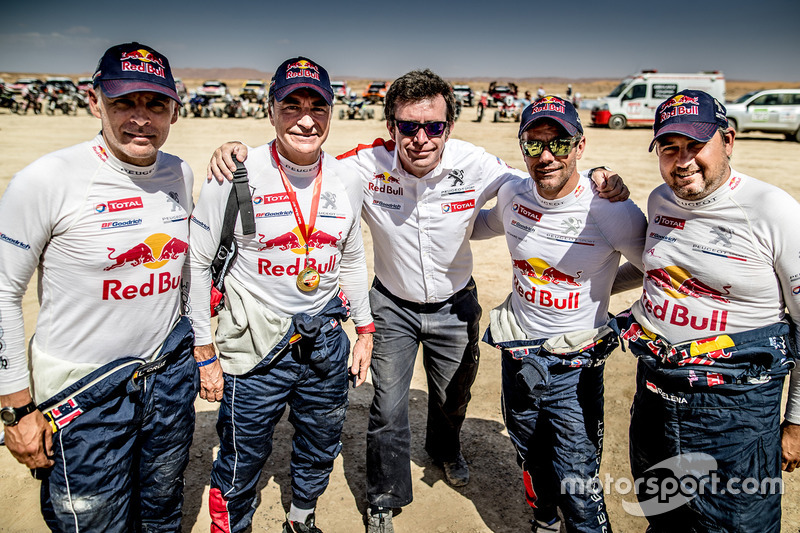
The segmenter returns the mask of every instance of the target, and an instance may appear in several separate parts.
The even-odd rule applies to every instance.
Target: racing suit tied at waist
[[[795,365],[797,351],[794,343],[793,324],[781,322],[751,330],[672,344],[664,337],[648,329],[638,322],[630,309],[621,313],[609,322],[609,326],[625,340],[632,352],[644,364],[648,374],[655,384],[667,390],[682,391],[705,389],[741,391],[753,388],[761,384],[786,376]]]
[[[511,308],[511,299],[510,294],[503,303],[490,311],[490,325],[484,334],[483,341],[500,349],[511,357],[523,362],[517,377],[517,383],[533,397],[538,397],[546,390],[549,382],[551,369],[556,368],[560,370],[594,367],[604,365],[607,357],[619,344],[618,335],[607,326],[562,334],[548,338],[530,339],[518,324]]]
[[[124,387],[126,395],[140,391],[140,383],[144,378],[158,373],[184,357],[191,357],[194,340],[194,333],[188,317],[182,316],[167,337],[155,359],[149,362],[142,358],[128,356],[110,362],[96,369],[38,405],[39,409],[49,422],[54,432],[64,427],[81,414],[113,394],[119,394]]]
[[[281,317],[256,300],[244,286],[233,277],[227,276],[225,280],[225,306],[219,313],[219,322],[215,337],[219,352],[219,358],[223,371],[230,375],[244,375],[263,363],[268,364],[292,345],[297,345],[292,355],[301,363],[323,370],[329,362],[323,358],[310,360],[316,338],[334,328],[349,317],[349,307],[346,299],[342,293],[332,298],[318,315],[312,316],[305,313],[299,313],[291,317]]]

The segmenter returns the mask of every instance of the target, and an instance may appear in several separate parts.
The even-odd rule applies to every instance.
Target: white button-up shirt
[[[403,170],[393,142],[378,139],[371,145],[363,145],[339,157],[343,163],[361,172],[364,182],[365,195],[362,216],[370,228],[373,240],[375,274],[384,286],[397,297],[417,303],[432,303],[444,301],[466,286],[472,274],[473,262],[469,241],[475,220],[482,206],[495,195],[504,182],[528,176],[481,148],[460,140],[447,140],[439,166],[424,176],[419,178]]]

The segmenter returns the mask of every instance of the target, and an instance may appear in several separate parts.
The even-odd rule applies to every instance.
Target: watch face
[[[0,418],[4,424],[8,425],[9,424],[13,424],[16,420],[16,414],[13,410],[13,408],[7,407],[0,410]]]

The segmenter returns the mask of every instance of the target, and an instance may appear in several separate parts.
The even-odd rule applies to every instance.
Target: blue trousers
[[[394,297],[377,280],[369,295],[376,328],[371,368],[375,392],[370,410],[367,437],[367,495],[369,504],[386,507],[402,507],[413,501],[410,462],[411,436],[409,417],[409,392],[418,348],[421,343],[429,393],[425,449],[435,461],[452,461],[460,454],[460,433],[466,414],[471,388],[478,370],[479,351],[478,347],[481,310],[474,281],[446,301],[435,304],[417,304]]]
[[[548,521],[557,516],[557,507],[561,509],[567,532],[611,532],[599,476],[604,428],[604,391],[603,376],[604,364],[575,368],[565,365],[563,359],[545,352],[514,358],[508,350],[502,350],[502,404],[504,420],[523,472],[527,501],[534,509],[534,515],[538,520]],[[517,379],[522,366],[524,357],[534,357],[549,373],[548,385],[539,398],[532,398]]]
[[[661,338],[647,340],[623,331],[623,338],[631,337],[628,345],[638,358],[637,387],[631,411],[630,440],[630,458],[638,499],[650,524],[648,531],[655,533],[678,531],[691,533],[752,532],[776,533],[780,531],[781,501],[781,450],[779,426],[781,393],[785,376],[793,365],[788,324],[776,324],[754,330],[712,338],[716,342],[723,338],[726,343],[709,352],[696,353],[708,340],[669,346]],[[660,488],[671,487],[682,478],[686,487],[679,492]],[[627,318],[621,329],[639,332]]]
[[[341,449],[340,439],[348,403],[347,365],[350,342],[338,321],[334,320],[335,327],[316,336],[311,345],[295,345],[271,361],[265,360],[248,373],[240,376],[224,374],[225,388],[217,425],[220,442],[220,450],[212,466],[209,504],[212,521],[211,532],[229,532],[246,531],[252,520],[257,499],[256,487],[265,463],[271,452],[274,429],[288,404],[290,408],[289,420],[295,431],[292,442],[291,468],[293,504],[310,510],[327,487],[334,462]],[[308,364],[312,361],[325,362],[321,365]]]
[[[140,359],[127,358],[105,365],[39,406],[44,411],[49,410],[57,430],[53,436],[54,466],[46,471],[36,470],[44,477],[41,487],[41,508],[46,523],[53,532],[180,532],[183,497],[183,474],[188,462],[195,421],[194,402],[199,386],[199,374],[192,354],[193,332],[185,316],[165,344],[162,356],[166,364],[154,373],[132,379],[134,372],[142,368]]]

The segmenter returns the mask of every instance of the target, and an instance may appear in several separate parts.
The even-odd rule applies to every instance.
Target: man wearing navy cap
[[[618,344],[617,335],[606,325],[608,306],[622,254],[631,262],[624,265],[630,272],[628,286],[615,285],[617,291],[640,285],[646,219],[632,200],[613,203],[600,199],[588,173],[578,173],[577,166],[587,144],[577,111],[571,103],[556,96],[545,96],[524,109],[519,134],[521,151],[531,179],[509,181],[499,189],[496,207],[481,212],[471,238],[484,238],[505,234],[512,261],[512,284],[510,297],[490,313],[490,326],[483,340],[501,349],[503,417],[522,469],[527,502],[534,508],[533,531],[560,531],[559,508],[568,532],[611,532],[599,475],[603,436],[603,372],[605,360]]]
[[[272,450],[273,431],[288,404],[294,431],[291,462],[292,500],[283,533],[322,533],[316,525],[316,503],[326,488],[341,445],[340,439],[348,400],[348,381],[357,386],[365,380],[371,357],[373,325],[368,297],[367,275],[360,223],[363,194],[359,178],[321,150],[330,127],[333,93],[326,70],[312,60],[298,56],[280,64],[270,84],[268,114],[277,134],[274,141],[252,149],[246,165],[254,210],[255,232],[246,235],[239,217],[233,230],[238,254],[225,279],[225,308],[220,311],[216,339],[220,357],[215,356],[210,320],[210,268],[220,241],[231,183],[205,182],[190,223],[191,316],[197,339],[195,356],[201,363],[201,379],[209,385],[202,395],[210,401],[222,401],[217,426],[221,447],[212,468],[209,502],[213,533],[249,530],[258,497],[257,485],[263,467]],[[358,334],[348,375],[349,341],[341,325],[351,314]]]
[[[91,112],[102,121],[102,130],[93,140],[46,155],[16,174],[0,201],[0,357],[0,400],[8,450],[42,480],[41,503],[44,519],[53,531],[112,532],[180,530],[184,472],[194,429],[193,401],[198,389],[198,369],[192,356],[193,334],[187,318],[181,316],[181,283],[188,239],[188,216],[192,207],[193,177],[189,166],[177,157],[159,151],[178,116],[178,99],[168,59],[148,46],[133,42],[109,48],[99,62],[89,94]],[[38,266],[40,307],[35,332],[26,358],[21,300],[28,282]]]
[[[735,132],[729,128],[724,106],[702,91],[684,90],[658,106],[650,151],[655,147],[664,184],[652,191],[648,204],[649,223],[644,258],[645,275],[643,295],[628,312],[618,315],[616,325],[639,360],[630,431],[630,454],[640,506],[650,523],[649,531],[780,531],[781,469],[792,472],[800,460],[800,371],[792,370],[785,421],[780,425],[780,402],[785,377],[795,365],[797,332],[789,325],[800,318],[800,233],[796,228],[800,207],[789,193],[730,168]]]

